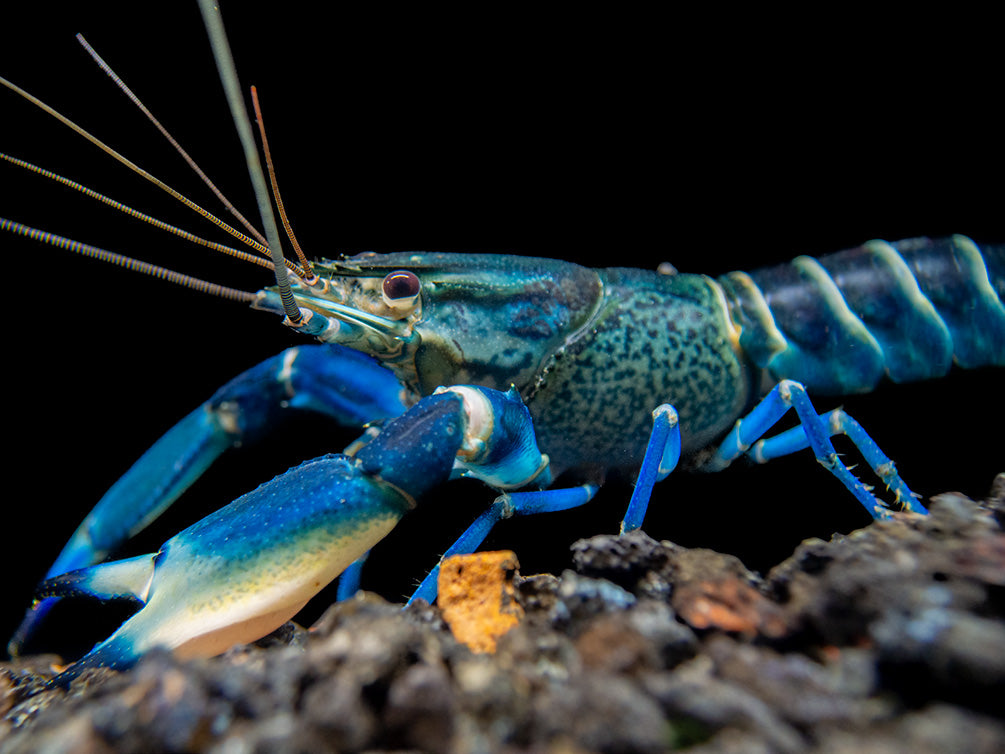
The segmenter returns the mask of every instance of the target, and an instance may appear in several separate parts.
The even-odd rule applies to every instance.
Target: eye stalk
[[[400,270],[387,274],[382,282],[382,297],[385,304],[394,311],[400,313],[410,311],[416,307],[421,287],[419,279],[412,271]]]

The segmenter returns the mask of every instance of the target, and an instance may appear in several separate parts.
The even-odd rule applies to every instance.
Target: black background
[[[682,271],[716,274],[854,246],[868,239],[967,233],[980,242],[1003,242],[1001,181],[1003,154],[981,53],[936,47],[926,37],[880,44],[872,28],[825,40],[807,27],[799,40],[747,35],[741,18],[728,29],[641,17],[423,16],[364,18],[339,10],[322,19],[311,10],[243,2],[224,9],[242,83],[258,85],[283,193],[302,243],[312,256],[406,249],[532,254],[597,266],[674,264]],[[7,478],[4,535],[5,608],[0,633],[8,635],[42,573],[90,506],[151,442],[231,376],[300,339],[267,316],[11,236],[0,239],[7,270]],[[0,73],[38,96],[216,213],[208,193],[74,42],[81,31],[250,218],[255,204],[195,5],[47,5],[6,19],[0,46]],[[677,475],[658,487],[645,528],[652,536],[736,553],[754,568],[767,569],[804,538],[854,529],[869,520],[856,502],[807,455],[714,475]],[[882,444],[914,491],[985,493],[1001,463],[1001,370],[985,370],[927,384],[889,387],[842,402]],[[220,260],[8,165],[0,165],[0,215],[247,290],[269,283],[263,273]],[[212,233],[207,224],[14,95],[0,93],[0,149],[49,168],[196,232]],[[306,457],[341,449],[351,436],[306,419],[292,424],[264,447],[230,454],[128,553],[147,551],[195,519]],[[457,484],[399,527],[365,573],[365,584],[396,600],[406,593],[490,496],[474,484]],[[526,572],[567,567],[569,543],[584,535],[615,531],[630,489],[613,484],[585,511],[505,523],[487,544],[516,549]],[[75,641],[84,649],[110,628],[83,629],[69,611],[56,619],[46,646]]]

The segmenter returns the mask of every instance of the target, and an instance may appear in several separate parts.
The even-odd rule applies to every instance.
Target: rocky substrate
[[[693,752],[1005,752],[1005,475],[998,476],[991,499],[977,503],[951,492],[933,499],[930,517],[905,515],[826,541],[808,540],[762,579],[732,556],[655,541],[640,532],[624,537],[600,536],[575,543],[573,572],[516,579],[516,597],[524,615],[490,653],[476,653],[456,640],[437,609],[423,605],[404,610],[368,594],[332,607],[309,631],[292,624],[255,646],[239,647],[216,659],[181,663],[165,652],[150,653],[132,672],[89,671],[66,690],[46,687],[55,657],[35,657],[0,664],[1,752],[247,752],[402,751],[660,752],[682,747]]]

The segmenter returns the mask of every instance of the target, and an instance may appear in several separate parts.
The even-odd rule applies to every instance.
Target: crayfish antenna
[[[285,264],[279,233],[265,179],[246,108],[241,93],[238,77],[219,8],[212,0],[200,0],[200,8],[213,51],[221,81],[224,87],[235,125],[243,147],[245,158],[275,269],[276,282],[285,315],[291,324],[298,325],[304,319],[293,296]]]
[[[123,255],[67,238],[0,217],[0,230],[31,238],[35,240],[85,256],[126,268],[134,272],[145,274],[204,293],[231,300],[252,304],[258,300],[258,294],[240,290],[217,284]]]
[[[267,242],[264,237],[237,209],[217,187],[182,146],[174,138],[139,98],[92,47],[79,32],[75,37],[88,54],[130,100],[147,118],[151,122],[205,184],[217,197],[231,215],[253,236],[264,246]]]
[[[181,145],[102,57],[94,49],[81,34],[76,34],[77,40],[97,64],[161,134],[219,200],[224,207],[259,243],[254,248],[269,257],[266,238],[248,221],[222,192]],[[309,261],[303,253],[293,233],[282,203],[261,116],[256,89],[252,87],[252,96],[273,192],[287,234],[302,264],[302,268],[298,268],[290,261],[287,265],[310,285],[317,281]],[[233,252],[225,247],[220,249],[228,253]],[[56,175],[55,180],[66,181]],[[208,245],[200,239],[193,239]]]
[[[268,251],[264,245],[243,234],[155,176],[127,158],[122,154],[41,100],[5,78],[0,77],[0,85],[20,96],[66,126],[136,174],[148,181],[228,234],[249,246],[263,252]],[[48,176],[45,171],[5,156],[4,159],[26,169],[31,170],[51,179],[69,185],[68,181],[59,176]],[[124,206],[116,207],[127,214],[133,214]],[[77,186],[69,186],[78,190]]]
[[[313,266],[302,250],[296,238],[290,223],[283,204],[269,147],[256,86],[251,86],[251,93],[254,111],[259,128],[259,132],[273,196],[288,238],[293,246],[302,267],[306,274],[305,284],[313,285],[319,281],[313,270]]]

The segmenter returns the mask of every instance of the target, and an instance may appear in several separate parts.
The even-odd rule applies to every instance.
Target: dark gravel
[[[404,609],[369,595],[331,607],[309,632],[289,623],[278,635],[210,660],[181,663],[165,652],[150,653],[131,673],[89,672],[65,690],[44,688],[53,656],[0,663],[3,721],[0,725],[0,752],[220,752],[428,751],[659,752],[681,747],[693,752],[912,752],[1005,752],[1005,533],[1005,475],[999,475],[990,499],[977,503],[953,492],[933,499],[929,517],[905,516],[826,541],[810,539],[762,578],[731,556],[652,540],[641,532],[624,537],[600,536],[575,543],[575,571],[516,580],[525,616],[490,655],[473,653],[454,639],[434,607]]]

